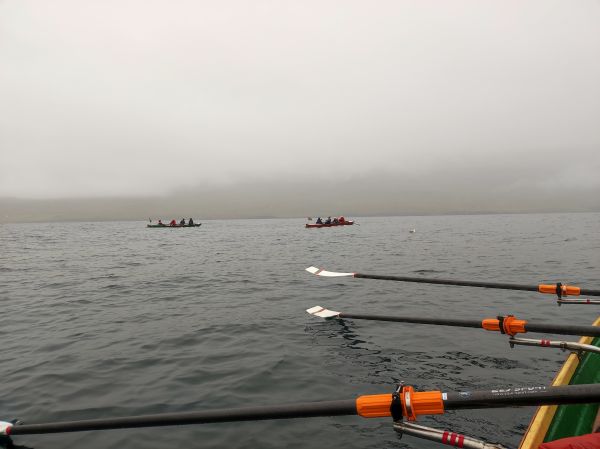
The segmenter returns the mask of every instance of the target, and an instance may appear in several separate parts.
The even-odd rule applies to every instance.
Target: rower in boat
[[[164,227],[175,228],[183,228],[183,227],[187,228],[189,227],[196,228],[201,226],[201,223],[195,223],[191,217],[187,223],[184,218],[178,222],[174,219],[167,224],[164,223],[159,219],[157,224],[147,224],[147,228],[160,228]]]
[[[323,222],[321,218],[322,217],[318,217],[316,221],[316,224],[323,224]]]
[[[324,224],[329,225],[327,224],[331,224],[332,221],[330,216],[325,220]]]

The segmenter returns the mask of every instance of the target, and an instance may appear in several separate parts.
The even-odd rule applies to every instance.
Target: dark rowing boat
[[[355,221],[345,221],[341,223],[336,223],[324,224],[326,223],[320,224],[306,224],[305,227],[308,228],[315,228],[332,227],[349,225],[353,225]]]

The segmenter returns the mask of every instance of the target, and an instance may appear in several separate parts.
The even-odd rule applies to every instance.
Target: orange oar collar
[[[538,292],[546,294],[556,294],[559,298],[565,296],[579,296],[581,291],[580,287],[573,286],[563,285],[559,283],[554,285],[542,284],[538,285]]]
[[[410,421],[415,421],[418,415],[444,414],[444,407],[441,391],[415,392],[412,387],[404,386],[399,394],[399,399],[401,403],[402,415]],[[361,396],[356,399],[356,409],[358,415],[369,418],[393,416],[391,411],[393,398],[393,394],[380,394],[378,395],[369,395]]]
[[[482,322],[482,326],[485,330],[494,331],[499,331],[502,333],[512,336],[516,335],[518,333],[525,333],[527,332],[525,327],[527,323],[527,320],[522,320],[516,319],[512,314],[507,316],[499,316],[498,319],[484,319]]]

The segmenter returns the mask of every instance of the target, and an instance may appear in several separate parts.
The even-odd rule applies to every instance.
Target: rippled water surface
[[[388,393],[402,380],[421,389],[461,390],[527,384],[547,384],[566,356],[558,350],[524,347],[510,349],[504,337],[480,330],[354,321],[320,321],[305,314],[307,308],[320,304],[340,311],[472,318],[477,319],[510,313],[535,321],[590,323],[600,310],[597,306],[556,306],[552,297],[533,293],[437,286],[354,279],[319,279],[304,271],[310,264],[333,270],[534,284],[560,281],[590,288],[600,288],[600,214],[528,215],[358,218],[359,226],[304,230],[302,220],[255,220],[207,221],[196,229],[147,229],[143,222],[22,224],[0,225],[0,333],[3,357],[0,366],[0,420],[19,418],[28,423],[316,400],[349,399],[361,394]],[[15,442],[39,449],[62,448],[307,448],[441,447],[434,443],[394,435],[390,420],[341,417],[206,425],[17,437]],[[516,446],[534,409],[453,412],[420,421]]]

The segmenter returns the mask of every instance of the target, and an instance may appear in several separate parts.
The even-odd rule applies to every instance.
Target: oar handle
[[[580,289],[580,295],[591,296],[600,296],[600,290],[589,289],[585,289],[584,288]]]
[[[534,323],[528,322],[525,324],[526,331],[531,332],[545,333],[565,335],[571,335],[595,337],[600,336],[600,326],[583,325],[555,324]]]
[[[509,388],[484,391],[446,393],[444,404],[446,410],[484,408],[495,408],[511,406],[528,406],[589,403],[600,403],[600,384],[586,384],[582,385],[575,385],[548,387],[543,386],[532,387]]]

